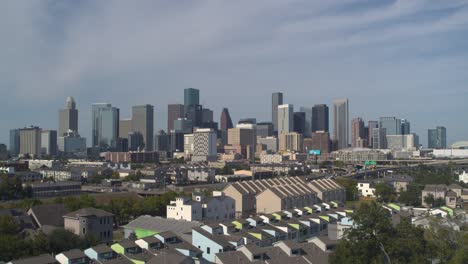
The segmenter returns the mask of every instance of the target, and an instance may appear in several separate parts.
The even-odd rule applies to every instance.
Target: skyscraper
[[[127,138],[129,133],[133,131],[132,128],[132,119],[121,119],[119,122],[119,137],[123,138]]]
[[[385,149],[387,148],[386,135],[386,130],[387,129],[378,127],[379,128],[373,128],[372,131],[372,148],[375,149]]]
[[[19,154],[22,155],[29,155],[34,158],[40,158],[41,156],[41,129],[38,127],[31,126],[31,127],[19,129],[20,141],[20,145]]]
[[[153,151],[154,125],[154,108],[152,105],[146,104],[147,105],[132,106],[132,131],[140,132],[143,136],[145,150],[149,151]]]
[[[407,135],[411,133],[410,128],[410,122],[406,119],[401,119],[401,134],[403,135]]]
[[[348,99],[339,99],[333,101],[334,106],[333,110],[334,118],[334,139],[337,140],[337,144],[338,149],[347,148],[349,143],[349,104]]]
[[[329,132],[329,110],[327,105],[323,104],[319,104],[312,107],[312,122],[311,126],[312,132],[322,131],[327,132]]]
[[[401,119],[399,119],[395,117],[380,117],[379,127],[381,128],[385,128],[386,130],[386,134],[389,135],[397,135],[401,134],[401,127],[402,127],[401,123]]]
[[[11,129],[9,135],[10,136],[9,141],[10,139],[9,147],[9,151],[10,155],[14,157],[18,156],[20,148],[20,134],[19,129]]]
[[[203,108],[202,111],[202,123],[208,123],[213,122],[213,111],[207,108]]]
[[[367,136],[368,134],[368,139],[367,143],[369,148],[373,148],[373,132],[372,132],[374,128],[378,128],[378,121],[368,121],[368,131]]]
[[[76,108],[76,104],[73,98],[74,97],[68,97],[66,101],[65,108],[66,109],[63,109],[59,110],[59,136],[63,136],[65,134],[70,130],[74,132],[78,132],[78,111]]]
[[[119,137],[118,133],[119,131],[119,109],[115,107],[108,103],[97,103],[92,105],[92,147],[111,148],[111,141]]]
[[[351,143],[352,147],[361,147],[356,143],[361,142],[363,142],[360,140],[366,140],[367,142],[367,139],[365,139],[364,122],[362,119],[363,118],[357,117],[359,118],[354,118],[351,123]]]
[[[294,112],[293,115],[293,131],[302,135],[306,134],[305,133],[306,127],[306,113],[304,112]]]
[[[278,130],[278,106],[283,104],[283,93],[279,92],[277,92],[272,94],[272,120],[274,132],[277,132]]]
[[[267,137],[271,137],[273,134],[273,124],[270,122],[261,122],[256,125],[257,129],[256,135],[257,133],[257,137],[263,138]]]
[[[237,128],[232,128],[228,129],[228,144],[232,146],[238,147],[240,149],[241,153],[240,153],[244,158],[254,160],[255,148],[257,143],[256,136],[256,130],[255,125],[249,124],[240,124],[235,127]]]
[[[187,116],[189,110],[189,106],[198,105],[200,105],[199,100],[199,95],[200,93],[198,89],[192,88],[188,88],[184,89],[184,111]]]
[[[169,104],[168,107],[168,111],[167,128],[168,134],[174,127],[174,121],[178,119],[178,118],[182,118],[185,116],[184,113],[184,105],[180,104]]]
[[[446,128],[442,126],[439,126],[434,129],[428,129],[428,148],[435,149],[443,149],[447,148],[446,139]]]
[[[137,131],[135,131],[133,132],[128,133],[128,137],[127,146],[130,152],[131,151],[141,151],[144,147],[144,139],[143,134]]]
[[[221,139],[223,145],[227,144],[228,140],[228,129],[233,128],[233,124],[232,120],[230,116],[229,110],[227,108],[223,108],[221,113],[220,120]]]
[[[57,155],[57,146],[58,148],[57,141],[57,131],[55,130],[42,130],[41,133],[41,153],[44,155],[53,156]]]
[[[283,133],[279,134],[279,146],[278,150],[281,151],[294,151],[299,152],[303,150],[303,135],[295,132],[290,132],[292,133]]]
[[[278,105],[278,112],[277,127],[278,135],[284,133],[288,133],[293,132],[293,105],[289,104]]]
[[[170,143],[170,137],[164,130],[160,130],[156,136],[155,142],[155,146],[154,146],[156,151],[169,151]]]
[[[308,107],[300,107],[300,112],[304,112],[305,114],[305,126],[304,137],[311,137],[312,125],[312,108]]]
[[[192,121],[192,125],[195,127],[201,127],[202,123],[202,106],[200,105],[190,105],[187,107],[187,111],[185,116],[187,119]]]
[[[199,161],[215,161],[217,158],[217,145],[216,147],[217,137],[216,133],[213,129],[209,129],[196,129],[193,134],[193,152],[192,161],[198,162]]]

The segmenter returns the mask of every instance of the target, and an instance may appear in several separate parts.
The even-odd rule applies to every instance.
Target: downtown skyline
[[[155,130],[166,129],[167,103],[183,103],[182,90],[188,86],[201,89],[200,102],[214,111],[214,118],[217,122],[222,108],[227,106],[234,121],[247,117],[255,117],[260,121],[269,121],[271,117],[271,92],[281,91],[285,94],[284,103],[294,104],[295,108],[323,103],[330,107],[333,99],[348,98],[350,103],[350,119],[361,116],[366,122],[382,116],[394,116],[411,120],[411,130],[418,134],[424,146],[427,142],[427,129],[439,126],[447,127],[447,144],[467,139],[468,123],[459,121],[468,110],[465,99],[468,95],[466,70],[468,66],[467,51],[468,12],[465,1],[380,1],[376,3],[361,1],[333,1],[321,2],[303,1],[254,3],[241,1],[222,5],[210,3],[172,3],[164,4],[142,1],[135,5],[117,1],[110,7],[90,0],[77,3],[59,3],[51,1],[11,1],[0,4],[0,31],[5,36],[0,44],[0,55],[8,62],[1,67],[0,91],[10,97],[2,102],[2,118],[0,124],[0,143],[8,143],[9,128],[37,125],[47,129],[57,129],[57,113],[67,96],[73,96],[80,111],[79,123],[82,136],[91,139],[91,103],[108,102],[121,109],[121,118],[130,117],[133,105],[150,104],[155,106]]]

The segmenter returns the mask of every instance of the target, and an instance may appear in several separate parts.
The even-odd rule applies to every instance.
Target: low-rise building
[[[32,198],[44,198],[55,197],[75,195],[81,195],[81,182],[46,182],[44,183],[31,183]]]
[[[357,186],[359,196],[370,197],[375,197],[375,191],[376,191],[374,182],[370,181],[358,181]]]
[[[171,219],[192,221],[213,220],[223,221],[235,218],[235,201],[231,198],[226,196],[220,192],[214,192],[212,197],[206,197],[202,194],[195,193],[192,195],[192,199],[185,197],[176,198],[176,200],[171,202],[167,207],[167,218]]]
[[[84,208],[64,215],[64,228],[71,231],[77,235],[82,236],[91,235],[103,242],[111,242],[113,239],[113,219],[114,215],[110,213],[100,209],[92,208]]]
[[[82,264],[86,264],[90,263],[90,260],[81,250],[77,249],[72,249],[72,250],[64,252],[61,253],[55,256],[55,259],[61,264],[75,264],[79,263]]]

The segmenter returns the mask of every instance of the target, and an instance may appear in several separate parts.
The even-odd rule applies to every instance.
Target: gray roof
[[[444,184],[441,184],[437,185],[426,185],[424,189],[424,191],[433,192],[437,192],[435,191],[440,192],[445,191],[447,188],[448,187]]]
[[[34,220],[36,221],[39,226],[48,225],[48,226],[63,227],[64,223],[63,216],[69,213],[71,211],[66,208],[64,204],[45,204],[43,205],[38,205],[31,207],[30,211],[33,215]]]
[[[167,249],[165,249],[161,251],[154,257],[147,262],[149,264],[154,264],[169,263],[173,264],[186,263],[194,263],[194,260],[191,258],[183,255],[175,250]]]
[[[65,215],[63,216],[69,218],[74,218],[90,216],[103,217],[110,217],[114,216],[113,214],[103,210],[94,208],[83,208]]]
[[[92,247],[93,250],[99,254],[104,253],[111,252],[113,251],[110,247],[105,244],[102,244]]]
[[[50,264],[57,263],[57,260],[56,262],[55,258],[48,254],[45,254],[37,256],[28,258],[26,258],[17,260],[13,260],[12,263],[15,264]]]
[[[155,217],[144,215],[137,218],[129,223],[124,227],[128,229],[135,229],[137,228],[151,231],[160,232],[171,231],[175,233],[176,235],[180,236],[184,234],[190,233],[193,227],[201,226],[202,224],[201,222],[193,221],[189,221],[169,219],[164,218],[160,217]]]
[[[66,256],[69,259],[85,258],[87,258],[87,257],[81,250],[77,249],[72,249],[72,250],[64,252],[61,253]]]

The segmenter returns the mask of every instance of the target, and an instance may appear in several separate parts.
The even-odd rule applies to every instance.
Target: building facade
[[[290,132],[292,133],[283,133],[279,135],[279,151],[294,151],[299,152],[303,151],[303,135],[295,132]]]
[[[293,105],[289,104],[278,105],[278,115],[277,119],[278,127],[278,131],[277,129],[278,134],[287,133],[293,132]]]
[[[184,105],[180,104],[169,104],[168,107],[168,112],[167,127],[167,131],[170,131],[174,129],[174,121],[180,118],[184,118]]]
[[[107,149],[105,148],[110,148],[112,140],[118,138],[119,126],[119,109],[115,107],[108,103],[98,103],[92,105],[92,146]]]
[[[66,101],[65,108],[60,110],[59,111],[59,127],[58,136],[62,136],[70,131],[69,130],[76,132],[78,132],[78,111],[76,108],[76,104],[73,98],[74,97],[68,97]]]
[[[143,136],[144,149],[148,151],[153,151],[154,133],[154,106],[147,104],[146,105],[132,106],[132,131],[140,132]]]
[[[322,131],[329,132],[329,110],[327,105],[323,104],[319,104],[312,107],[312,122],[311,126],[312,132]]]
[[[333,107],[334,121],[334,140],[337,140],[337,145],[338,149],[347,148],[349,143],[349,106],[348,99],[341,99],[335,100],[333,102],[334,109]]]
[[[440,126],[433,129],[429,129],[428,132],[428,148],[435,149],[443,149],[447,148],[446,137],[446,128],[442,126]]]
[[[217,158],[217,136],[216,132],[212,129],[206,128],[201,129],[196,129],[193,134],[193,152],[192,161],[215,161]]]
[[[19,129],[20,142],[19,155],[29,155],[33,157],[40,158],[42,153],[41,149],[42,145],[41,140],[41,129],[38,127],[31,126],[31,127]]]
[[[277,92],[272,94],[272,119],[274,133],[278,131],[278,106],[282,105],[283,103],[283,93],[279,92]]]

